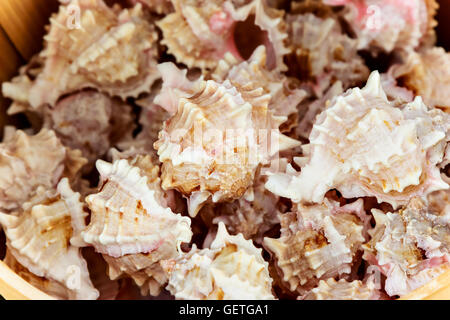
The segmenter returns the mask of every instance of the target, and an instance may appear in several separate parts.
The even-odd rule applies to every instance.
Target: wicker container
[[[44,33],[44,26],[47,22],[49,15],[57,10],[58,0],[2,0],[0,4],[0,83],[9,79],[17,73],[18,68],[28,60],[32,55],[40,50],[42,46],[42,37]],[[23,299],[42,300],[55,299],[34,287],[12,271],[9,267],[0,260],[0,294],[6,299]],[[400,299],[441,299],[450,300],[450,270],[449,270],[426,285],[403,297]],[[438,33],[439,44],[449,50],[450,46],[450,0],[440,0],[440,9],[438,15],[439,24]],[[6,118],[5,111],[9,102],[0,95],[0,130],[6,124],[13,123],[18,120]],[[4,250],[4,240],[0,235],[0,259]]]

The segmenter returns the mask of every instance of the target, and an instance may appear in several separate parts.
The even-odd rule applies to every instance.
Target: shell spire
[[[177,111],[165,123],[163,130],[159,134],[159,139],[154,145],[162,164],[162,186],[165,190],[176,189],[189,198],[188,202],[190,215],[195,216],[203,204],[210,198],[213,203],[237,199],[242,196],[251,185],[257,168],[261,164],[266,164],[281,151],[298,146],[299,142],[281,134],[278,128],[281,123],[285,121],[287,117],[275,117],[269,108],[270,94],[265,94],[263,88],[243,87],[226,80],[221,83],[211,80],[206,81],[201,78],[192,82],[181,78],[175,82],[163,83],[163,88],[155,101],[168,103],[167,107],[160,105],[170,111]],[[173,76],[165,75],[164,82]],[[175,71],[175,66],[169,68]]]
[[[309,137],[310,143],[306,157],[302,160],[301,173],[279,174],[271,176],[266,185],[269,190],[281,196],[290,198],[296,202],[303,201],[321,202],[326,192],[334,188],[338,189],[346,198],[373,196],[380,202],[390,203],[394,208],[405,204],[415,195],[426,195],[436,190],[447,189],[448,185],[441,179],[438,165],[442,160],[447,140],[447,133],[450,127],[450,117],[438,109],[431,109],[424,105],[419,96],[413,102],[397,107],[388,100],[381,85],[379,73],[375,71],[371,75],[364,89],[355,88],[336,98],[331,105],[318,116]]]

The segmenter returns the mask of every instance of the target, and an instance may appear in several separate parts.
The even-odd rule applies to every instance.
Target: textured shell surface
[[[386,277],[385,290],[390,296],[397,295],[404,295],[426,283],[449,268],[450,226],[447,218],[434,214],[420,198],[413,198],[406,207],[397,212],[385,214],[375,209],[371,210],[377,224],[370,232],[371,240],[364,245],[364,258],[379,269]]]
[[[268,70],[266,66],[267,52],[265,46],[258,46],[249,59],[240,63],[230,53],[226,54],[224,59],[219,62],[217,67],[211,75],[214,80],[220,82],[228,79],[232,84],[236,84],[240,86],[247,86],[252,85],[256,88],[263,88],[265,92],[271,95],[271,99],[269,104],[269,108],[274,111],[274,115],[288,116],[297,112],[297,105],[306,97],[306,92],[298,88],[290,88],[294,86],[289,79],[277,70]]]
[[[172,13],[174,9],[171,0],[130,0],[131,3],[135,4],[140,3],[147,8],[153,12],[157,13],[158,14],[167,14]]]
[[[151,85],[159,76],[156,69],[156,44],[157,36],[154,26],[146,20],[140,3],[131,9],[118,10],[107,6],[102,0],[72,0],[70,4],[80,7],[80,14],[79,25],[72,26],[69,6],[61,5],[58,13],[51,17],[49,32],[45,37],[45,49],[41,54],[45,60],[42,72],[38,75],[29,92],[29,101],[32,107],[37,108],[41,105],[47,103],[53,105],[62,94],[72,92],[86,87],[95,88],[112,96],[119,96],[124,99],[128,97],[135,97],[141,93],[147,91]]]
[[[11,81],[2,83],[2,94],[3,96],[12,100],[11,104],[6,113],[10,115],[30,110],[34,110],[29,103],[29,94],[36,76],[42,71],[44,59],[37,54],[32,57],[28,63],[19,69],[19,75],[11,79]]]
[[[421,96],[426,104],[431,107],[443,108],[446,112],[450,112],[450,53],[448,53],[442,48],[436,47],[424,49],[422,52],[411,52],[408,56],[403,64],[399,64],[392,66],[389,72],[395,79],[400,79],[405,86],[416,94]]]
[[[340,277],[350,273],[352,264],[356,262],[356,253],[362,249],[361,245],[365,242],[364,230],[370,225],[370,219],[363,210],[363,202],[361,199],[354,203],[340,207],[337,202],[325,200],[324,204],[306,205],[298,205],[295,212],[280,215],[281,225],[281,235],[279,239],[264,238],[264,246],[272,253],[272,257],[276,267],[276,271],[284,283],[280,284],[292,292],[303,295],[316,286],[320,281],[329,278]]]
[[[436,0],[328,0],[324,0],[324,3],[331,5],[345,6],[346,10],[344,16],[347,21],[352,27],[358,39],[358,49],[370,49],[375,53],[381,50],[387,52],[391,52],[395,50],[406,52],[411,51],[421,45],[433,45],[435,38],[435,34],[433,29],[437,24],[434,17],[438,7]]]
[[[245,29],[247,39],[249,30],[258,29],[252,38],[256,39],[260,44],[264,44],[270,52],[270,59],[266,62],[270,69],[276,68],[284,71],[286,67],[283,62],[283,57],[288,51],[284,43],[287,36],[285,32],[283,17],[283,12],[269,7],[262,0],[255,0],[241,5],[232,1],[216,0],[212,1],[182,0],[172,0],[175,11],[157,22],[163,33],[162,43],[168,47],[168,51],[176,57],[177,61],[183,63],[189,67],[197,67],[203,70],[211,70],[215,68],[218,62],[228,52],[239,60],[243,60],[242,51],[246,52],[253,48],[245,48],[249,43],[236,43],[236,36],[239,23],[249,19],[253,29]]]
[[[225,300],[236,299],[254,299],[259,300],[274,299],[272,292],[272,280],[269,275],[267,262],[262,258],[261,249],[257,249],[250,240],[245,240],[241,234],[234,236],[229,235],[224,224],[220,223],[217,235],[209,248],[199,250],[194,246],[191,251],[174,260],[168,260],[163,264],[169,273],[169,282],[167,289],[178,299],[200,299],[204,300],[213,299]]]
[[[279,151],[299,146],[299,142],[280,133],[278,126],[285,121],[287,117],[275,116],[269,108],[270,94],[265,94],[262,88],[242,87],[227,80],[221,83],[211,80],[206,81],[201,78],[190,82],[182,72],[170,63],[159,65],[163,79],[163,88],[154,101],[173,114],[165,123],[163,129],[159,134],[159,139],[154,145],[162,164],[162,188],[167,189],[176,189],[189,198],[188,204],[190,216],[195,216],[203,204],[210,199],[215,202],[234,200],[242,196],[251,185],[257,168],[261,164],[266,164],[277,155]]]
[[[54,107],[48,107],[44,108],[44,127],[54,130],[56,134],[63,144],[69,147],[81,150],[84,157],[88,159],[90,164],[94,164],[97,159],[101,157],[113,146],[120,143],[121,140],[131,139],[131,134],[134,128],[132,111],[130,106],[118,99],[113,99],[102,93],[95,91],[84,91],[72,94],[58,101]]]
[[[175,251],[182,242],[190,242],[192,234],[190,227],[190,219],[174,213],[167,205],[166,200],[160,186],[159,167],[154,164],[150,156],[139,155],[131,160],[124,159],[116,160],[112,164],[101,160],[97,160],[97,168],[100,173],[101,182],[99,192],[86,197],[86,201],[92,213],[90,223],[82,233],[83,240],[94,247],[96,251],[117,258],[128,254],[147,253],[166,249],[167,245]]]
[[[259,172],[255,176],[253,185],[242,198],[236,200],[230,203],[226,202],[217,204],[211,204],[203,208],[200,214],[205,221],[210,220],[214,224],[224,223],[228,231],[233,235],[242,234],[245,239],[251,239],[257,243],[262,243],[263,235],[279,223],[278,215],[280,212],[279,198],[264,188],[264,185],[267,177]]]
[[[416,195],[425,196],[433,191],[447,189],[448,185],[441,178],[438,165],[443,159],[450,121],[448,115],[442,111],[426,107],[419,96],[413,102],[397,107],[388,100],[382,88],[378,72],[374,71],[363,89],[355,88],[334,99],[332,104],[318,116],[309,137],[310,144],[303,148],[306,156],[296,162],[302,167],[299,173],[292,169],[289,173],[272,175],[266,185],[269,190],[281,196],[291,198],[294,202],[304,201],[321,202],[326,192],[334,188],[338,189],[346,199],[365,196],[376,197],[379,202],[387,202],[395,208],[406,203]]]
[[[362,59],[357,52],[357,44],[356,40],[349,37],[342,31],[337,19],[333,17],[319,17],[312,13],[305,13],[301,14],[288,14],[286,19],[288,27],[289,43],[291,52],[287,57],[289,68],[288,74],[298,77],[301,81],[310,83],[316,96],[321,97],[328,88],[338,80],[342,82],[344,89],[358,85],[364,81],[369,76],[369,70]]]
[[[343,279],[337,281],[330,277],[329,279],[320,281],[318,286],[305,295],[302,299],[307,300],[378,300],[380,296],[380,292],[375,283],[371,282],[365,283],[359,280],[355,280],[350,282]]]
[[[59,182],[56,192],[41,190],[42,192],[23,205],[24,210],[17,215],[0,214],[0,222],[6,234],[8,251],[20,264],[38,277],[45,278],[56,282],[65,288],[67,296],[72,299],[95,299],[99,296],[90,279],[86,262],[80,253],[80,233],[84,225],[84,219],[87,214],[83,210],[83,205],[80,201],[80,194],[73,192],[69,186],[68,179],[64,178]]]
[[[36,135],[28,135],[23,131],[7,127],[3,141],[0,145],[0,207],[4,210],[12,210],[19,209],[23,203],[31,198],[39,186],[46,188],[52,188],[56,186],[62,177],[66,176],[72,179],[71,182],[75,181],[80,169],[86,164],[87,160],[81,156],[80,150],[73,150],[66,148],[51,130],[43,129]]]

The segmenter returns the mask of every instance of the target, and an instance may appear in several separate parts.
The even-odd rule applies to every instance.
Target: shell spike
[[[388,102],[388,100],[383,88],[381,84],[381,77],[377,69],[370,74],[370,75],[367,81],[366,86],[362,89],[364,90],[372,93],[382,98],[387,102]]]
[[[13,215],[0,212],[0,225],[2,225],[5,227],[13,226],[19,219],[19,218]]]

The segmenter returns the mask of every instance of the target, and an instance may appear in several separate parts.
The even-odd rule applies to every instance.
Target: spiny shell
[[[38,289],[46,293],[55,298],[67,300],[69,296],[67,288],[62,284],[54,280],[44,278],[36,275],[31,272],[26,268],[19,263],[10,252],[9,250],[6,250],[6,254],[3,261],[10,268],[18,275],[23,279]]]
[[[271,99],[269,104],[269,108],[274,111],[274,115],[287,116],[297,112],[297,105],[303,100],[306,95],[306,91],[296,88],[290,88],[291,81],[285,76],[276,70],[269,71],[266,66],[267,49],[263,46],[259,46],[255,50],[250,58],[246,61],[239,63],[231,54],[227,53],[224,59],[219,62],[217,67],[211,76],[215,81],[220,82],[226,79],[236,86],[253,86],[253,88],[263,88],[265,92],[271,95]]]
[[[261,249],[257,249],[251,241],[244,239],[242,235],[230,236],[227,231],[224,224],[220,223],[217,235],[209,249],[198,250],[195,246],[187,253],[175,260],[165,262],[165,267],[169,272],[170,277],[167,289],[178,299],[217,299],[221,300],[238,299],[253,299],[257,300],[268,299],[274,299],[271,286],[272,280],[269,275],[267,262],[262,258]]]
[[[168,245],[175,250],[183,242],[189,242],[192,235],[190,228],[190,219],[173,213],[167,206],[163,193],[160,187],[159,167],[153,164],[150,156],[138,156],[131,160],[117,160],[112,164],[101,160],[97,160],[97,168],[101,176],[100,191],[85,198],[92,212],[90,225],[81,233],[86,243],[93,245],[98,252],[117,258],[127,254],[144,253],[152,252],[164,248]]]
[[[358,39],[358,49],[370,49],[375,53],[381,49],[386,52],[391,52],[395,50],[407,52],[411,51],[416,48],[421,44],[432,45],[435,39],[434,31],[433,29],[437,24],[434,17],[438,7],[436,0],[409,0],[405,1],[387,0],[324,0],[325,3],[331,5],[345,5],[346,10],[344,16],[347,21],[352,27]]]
[[[430,212],[424,202],[418,198],[412,198],[407,207],[397,212],[384,214],[376,209],[372,210],[376,223],[375,228],[369,232],[372,239],[364,246],[365,252],[363,257],[376,267],[387,277],[385,287],[386,292],[390,295],[404,295],[424,284],[450,267],[450,222]]]
[[[135,97],[149,89],[151,85],[159,76],[156,69],[156,43],[157,35],[155,29],[145,18],[140,3],[132,9],[117,10],[110,8],[101,0],[73,0],[69,3],[80,7],[79,27],[68,25],[73,19],[70,14],[69,8],[61,4],[59,12],[50,19],[51,24],[48,35],[44,38],[46,42],[46,48],[41,54],[45,59],[43,71],[38,76],[29,93],[30,104],[35,108],[45,103],[53,105],[62,94],[75,91],[82,88],[93,87],[112,96],[119,96],[124,99],[131,96]]]
[[[300,173],[281,174],[270,177],[266,186],[271,191],[281,196],[291,198],[294,202],[303,201],[321,202],[326,192],[334,188],[338,189],[345,198],[373,196],[380,202],[388,202],[394,207],[407,203],[409,199],[416,195],[425,195],[433,191],[448,188],[447,184],[441,179],[437,164],[442,161],[450,123],[448,115],[437,109],[428,109],[418,96],[413,102],[397,108],[389,102],[382,88],[378,72],[373,72],[363,89],[355,88],[336,98],[330,106],[319,115],[309,137],[310,145],[302,149],[308,156],[298,161],[302,168]]]
[[[343,33],[336,18],[328,17],[318,17],[311,13],[303,14],[287,14],[287,21],[290,44],[291,54],[287,56],[287,62],[289,66],[288,74],[297,77],[304,82],[310,83],[316,96],[321,97],[325,91],[338,79],[342,82],[344,89],[358,85],[364,81],[369,76],[369,70],[365,65],[363,60],[357,53],[356,40],[352,39]]]
[[[401,83],[416,94],[421,96],[426,104],[431,107],[443,108],[446,112],[450,112],[450,53],[445,52],[444,48],[436,47],[424,50],[419,53],[415,52],[411,52],[404,63],[392,66],[389,72],[394,78],[399,79]]]
[[[326,279],[332,277],[342,276],[351,272],[351,267],[355,260],[356,252],[361,249],[361,244],[365,241],[364,234],[364,225],[367,219],[363,213],[361,199],[360,203],[339,207],[338,203],[326,201],[324,204],[307,206],[299,205],[296,212],[280,215],[281,225],[281,235],[280,239],[264,238],[264,246],[271,252],[276,264],[276,270],[283,282],[282,286],[286,284],[290,291],[304,294],[315,286],[320,279]],[[357,216],[361,216],[364,220],[360,220]]]
[[[356,280],[349,282],[344,279],[337,281],[330,277],[329,279],[320,281],[318,286],[310,291],[310,292],[301,299],[308,300],[378,300],[380,296],[380,292],[372,282],[364,283],[360,280]]]
[[[63,178],[57,187],[57,193],[52,196],[47,192],[43,195],[39,195],[28,203],[24,204],[24,211],[17,216],[0,213],[0,223],[3,227],[7,238],[7,246],[9,251],[19,263],[37,276],[55,281],[66,288],[68,297],[72,299],[94,299],[98,298],[98,292],[93,286],[90,280],[86,262],[82,256],[79,247],[80,241],[79,234],[84,225],[84,219],[87,214],[83,210],[83,205],[79,199],[80,195],[70,189],[67,178]]]
[[[51,188],[55,187],[62,177],[66,176],[72,179],[71,182],[74,182],[80,169],[86,164],[87,160],[81,157],[81,152],[78,150],[72,150],[63,146],[53,131],[43,129],[36,135],[30,136],[20,130],[12,129],[8,127],[5,133],[4,141],[0,144],[0,208],[7,210],[14,210],[20,208],[23,202],[27,201],[31,198],[38,187]]]
[[[48,107],[44,108],[44,127],[54,130],[56,134],[64,145],[81,150],[84,156],[88,159],[90,164],[93,165],[97,159],[103,156],[108,150],[112,146],[124,139],[131,139],[131,134],[134,129],[132,111],[130,106],[119,100],[113,99],[106,95],[95,91],[82,91],[66,97],[61,100],[52,108]]]
[[[270,69],[275,68],[285,71],[285,66],[283,62],[283,57],[287,52],[284,43],[286,36],[282,11],[267,7],[262,0],[254,0],[247,4],[238,7],[230,1],[220,0],[208,1],[186,0],[172,0],[176,11],[157,22],[163,33],[162,43],[168,47],[168,51],[175,56],[178,62],[186,64],[190,68],[197,67],[203,70],[212,70],[217,66],[217,62],[229,51],[236,59],[242,60],[242,52],[254,49],[240,47],[241,43],[236,43],[236,35],[238,22],[254,18],[249,23],[259,29],[261,34],[254,35],[255,40],[269,47],[271,58],[268,64]],[[245,31],[251,30],[247,27]],[[268,39],[258,39],[264,37]]]
[[[162,165],[162,188],[167,189],[176,189],[189,198],[189,214],[194,217],[202,206],[211,196],[213,202],[232,200],[240,198],[251,185],[256,168],[261,164],[267,163],[279,151],[298,146],[299,142],[281,134],[278,128],[281,123],[285,121],[286,117],[275,117],[269,107],[270,95],[264,93],[262,88],[251,88],[235,86],[227,80],[221,83],[211,80],[205,81],[201,78],[193,82],[186,79],[183,73],[171,63],[159,65],[164,81],[161,93],[155,98],[155,102],[174,114],[168,119],[159,135],[159,139],[155,144]]]

